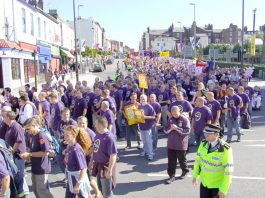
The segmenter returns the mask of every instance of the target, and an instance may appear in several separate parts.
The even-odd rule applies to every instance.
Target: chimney
[[[56,20],[58,18],[58,14],[56,9],[51,9],[53,10],[49,10],[49,14],[55,18]]]
[[[37,3],[37,1],[35,0],[29,0],[28,3],[33,6],[36,7]]]
[[[39,8],[42,10],[43,10],[43,0],[39,0],[37,6]]]

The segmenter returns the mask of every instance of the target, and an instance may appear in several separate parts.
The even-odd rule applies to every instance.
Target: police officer
[[[221,128],[215,125],[207,124],[204,130],[204,134],[206,139],[202,141],[198,149],[194,166],[193,175],[193,179],[192,183],[194,186],[198,185],[198,178],[200,177],[201,182],[200,189],[200,198],[214,198],[219,196],[219,198],[224,198],[228,192],[232,180],[233,164],[233,159],[232,148],[225,142],[219,138],[219,134],[221,130]]]

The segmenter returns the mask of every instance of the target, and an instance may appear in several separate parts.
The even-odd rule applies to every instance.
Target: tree
[[[238,51],[241,47],[241,46],[238,42],[235,46],[234,44],[233,51],[233,53],[237,53]]]

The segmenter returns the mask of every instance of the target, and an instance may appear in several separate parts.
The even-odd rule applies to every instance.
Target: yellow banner
[[[148,89],[147,77],[146,74],[138,74],[139,86],[141,88]]]
[[[170,52],[168,51],[164,52],[160,52],[160,57],[169,57],[170,56]]]
[[[252,56],[255,56],[255,42],[256,36],[254,33],[251,37],[251,43],[250,52]]]
[[[130,104],[132,105],[125,106],[124,109],[124,113],[127,120],[129,126],[130,125],[137,124],[137,122],[138,124],[137,119],[135,115],[135,110],[139,109],[138,108],[138,106],[134,104]]]

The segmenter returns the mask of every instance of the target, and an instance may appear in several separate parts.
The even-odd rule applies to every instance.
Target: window
[[[32,13],[31,12],[30,17],[31,31],[31,35],[34,36],[34,17]]]
[[[22,8],[22,30],[25,34],[26,32],[26,12],[24,8]]]
[[[24,59],[24,71],[25,79],[25,83],[29,83],[29,79],[32,78],[36,77],[35,76],[34,67],[34,60],[30,60]]]
[[[11,65],[12,79],[15,80],[19,80],[20,78],[20,59],[12,58],[11,59]]]
[[[233,32],[231,32],[229,34],[231,38],[233,36]]]
[[[45,20],[44,23],[44,40],[48,39],[47,38],[47,30],[46,25],[47,27],[46,22]]]
[[[41,25],[40,18],[38,18],[38,36],[40,40],[41,38]]]

